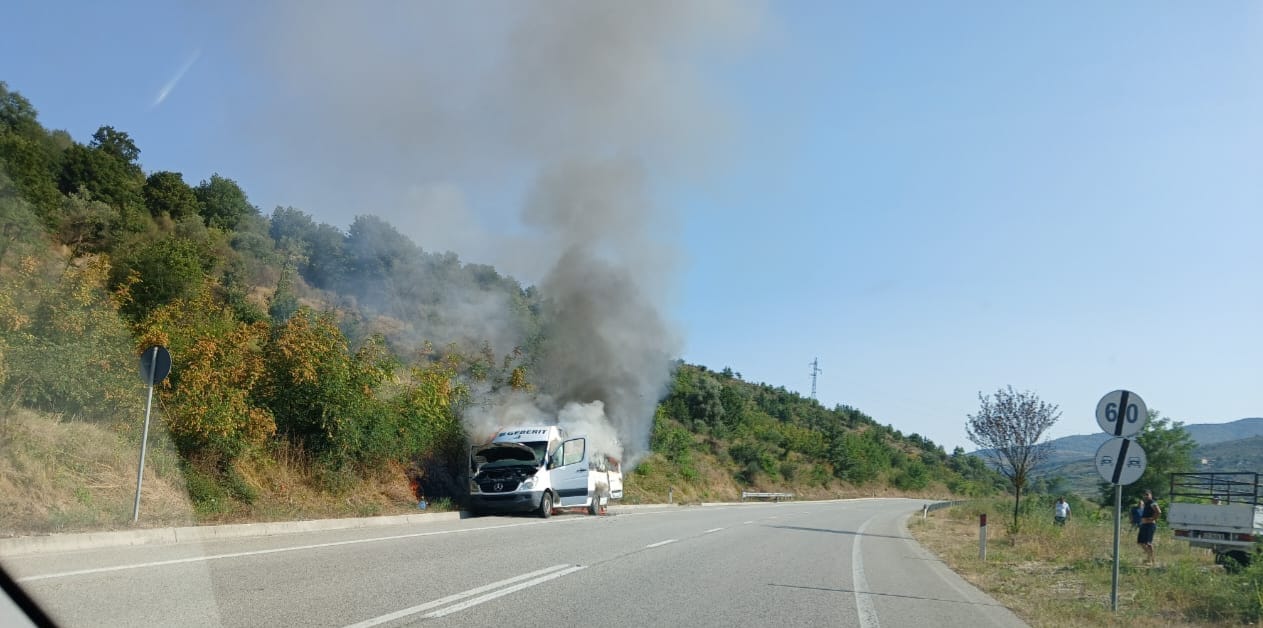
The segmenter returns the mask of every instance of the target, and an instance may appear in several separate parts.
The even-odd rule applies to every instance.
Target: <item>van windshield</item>
[[[479,452],[477,457],[484,459],[483,468],[521,465],[527,463],[536,466],[541,464],[547,450],[547,442],[531,442],[493,445]]]

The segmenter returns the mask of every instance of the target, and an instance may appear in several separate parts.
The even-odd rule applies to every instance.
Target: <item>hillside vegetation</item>
[[[464,263],[453,253],[424,251],[385,220],[358,215],[345,231],[283,206],[264,216],[235,181],[216,173],[191,186],[180,172],[142,169],[139,148],[124,131],[103,125],[86,144],[42,126],[31,103],[0,82],[0,452],[6,480],[0,485],[4,532],[105,527],[129,522],[126,475],[139,441],[144,396],[136,375],[139,350],[158,343],[171,349],[172,374],[157,388],[154,479],[146,481],[145,525],[163,524],[187,516],[203,521],[388,512],[413,507],[420,496],[453,507],[462,499],[467,451],[463,413],[509,391],[535,391],[535,366],[549,333],[545,294],[485,265]],[[746,382],[734,372],[681,363],[653,418],[650,453],[628,478],[628,500],[729,499],[748,486],[822,496],[893,491],[983,494],[996,490],[998,477],[960,449],[951,455],[918,434],[906,435],[849,407],[827,408],[782,388]],[[187,490],[187,511],[154,495]],[[30,504],[38,500],[54,501],[46,512]]]

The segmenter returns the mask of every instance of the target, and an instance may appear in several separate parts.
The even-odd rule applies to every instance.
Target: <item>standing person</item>
[[[1145,490],[1140,524],[1137,541],[1145,552],[1148,564],[1152,565],[1154,561],[1153,541],[1157,519],[1161,514],[1161,509],[1153,498],[1152,490]]]
[[[1055,525],[1064,526],[1067,519],[1070,514],[1071,510],[1069,505],[1066,501],[1064,497],[1059,497],[1054,506],[1054,521]]]

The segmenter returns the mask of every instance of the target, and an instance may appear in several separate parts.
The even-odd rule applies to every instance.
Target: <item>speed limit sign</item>
[[[1098,403],[1096,411],[1096,417],[1099,425],[1105,433],[1117,437],[1127,438],[1140,432],[1146,423],[1148,418],[1146,405],[1139,395],[1133,392],[1125,390],[1115,390],[1105,395]]]

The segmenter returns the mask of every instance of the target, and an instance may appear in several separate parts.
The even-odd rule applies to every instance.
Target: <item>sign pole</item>
[[[1113,560],[1111,594],[1111,611],[1118,611],[1118,591],[1119,569],[1121,522],[1121,507],[1122,485],[1115,484],[1115,513],[1113,545]]]
[[[1134,442],[1130,439],[1141,433],[1148,419],[1147,406],[1138,394],[1125,390],[1115,390],[1105,395],[1097,404],[1096,419],[1103,432],[1113,437],[1102,444],[1097,450],[1095,464],[1102,481],[1115,485],[1113,555],[1110,601],[1112,611],[1118,611],[1118,587],[1120,563],[1120,548],[1122,501],[1122,486],[1132,484],[1139,480],[1147,466],[1147,456],[1139,442]]]
[[[158,347],[153,347],[149,368],[148,379],[148,390],[142,439],[142,445],[138,467],[137,485],[134,503],[133,523],[138,522],[143,474],[147,445],[147,434],[150,421],[155,372],[158,360]]]

